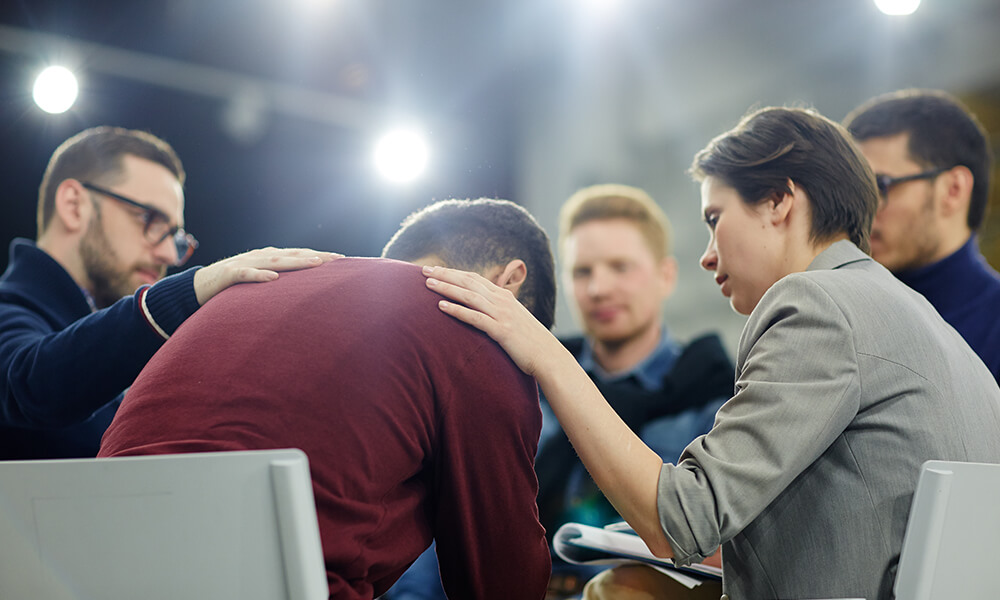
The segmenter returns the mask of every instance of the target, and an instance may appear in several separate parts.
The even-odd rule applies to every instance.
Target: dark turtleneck
[[[996,379],[1000,380],[1000,275],[990,266],[979,252],[975,236],[972,236],[959,250],[938,262],[926,266],[896,274],[899,279],[924,296],[935,307],[945,320],[957,330],[986,364]]]

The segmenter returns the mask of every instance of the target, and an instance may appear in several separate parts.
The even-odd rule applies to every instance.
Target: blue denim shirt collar
[[[588,373],[605,383],[616,383],[630,378],[637,382],[640,388],[646,391],[654,391],[662,388],[664,379],[672,368],[681,351],[681,347],[669,334],[665,326],[661,333],[660,342],[650,355],[630,370],[613,374],[607,373],[597,364],[593,354],[592,341],[588,338],[578,358],[579,365]]]

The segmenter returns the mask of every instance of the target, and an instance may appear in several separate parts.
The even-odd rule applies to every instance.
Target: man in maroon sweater
[[[549,555],[535,504],[537,484],[532,466],[541,423],[536,387],[487,336],[442,314],[418,267],[394,260],[345,258],[312,270],[286,274],[268,286],[236,286],[214,298],[180,327],[140,374],[103,439],[100,456],[299,447],[309,456],[331,599],[370,599],[383,593],[435,538],[444,586],[450,597],[465,599],[541,599],[544,595],[550,569]],[[554,308],[553,262],[546,234],[526,211],[504,200],[444,201],[410,216],[383,251],[383,256],[421,264],[443,264],[477,271],[511,290],[542,322],[551,325]]]

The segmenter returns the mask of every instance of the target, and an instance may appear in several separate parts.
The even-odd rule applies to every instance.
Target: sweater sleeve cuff
[[[195,273],[199,267],[193,267],[165,278],[151,286],[141,290],[136,296],[144,316],[151,327],[160,335],[166,339],[175,332],[178,326],[199,308],[193,282]]]

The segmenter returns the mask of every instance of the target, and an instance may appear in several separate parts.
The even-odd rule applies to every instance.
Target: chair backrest
[[[924,600],[943,598],[989,598],[998,596],[997,555],[996,544],[1000,537],[1000,507],[996,504],[1000,494],[1000,465],[941,461],[928,461],[923,465],[912,503],[902,548],[895,585],[896,599],[901,600]]]
[[[269,450],[94,459],[0,462],[0,599],[168,599],[310,600],[327,598],[328,591],[307,458],[300,450]]]

